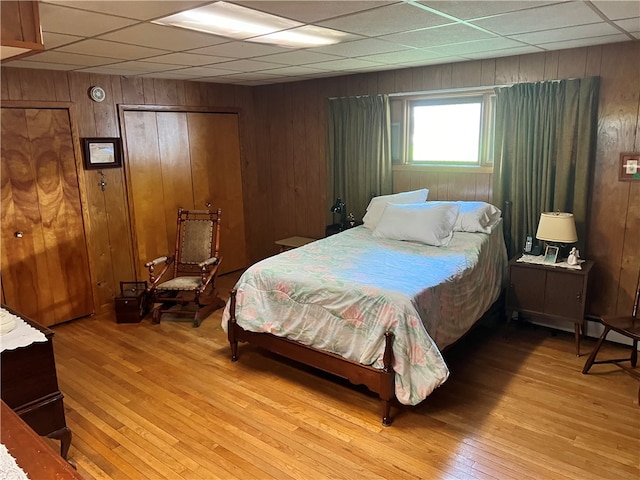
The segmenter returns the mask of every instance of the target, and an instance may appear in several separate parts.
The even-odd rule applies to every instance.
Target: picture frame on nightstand
[[[550,245],[546,247],[544,260],[546,264],[547,263],[553,264],[557,263],[559,252],[559,247]]]

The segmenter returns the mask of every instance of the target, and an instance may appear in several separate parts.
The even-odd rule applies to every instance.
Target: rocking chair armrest
[[[198,264],[201,269],[210,265],[218,263],[218,257],[212,257]]]
[[[146,263],[144,266],[147,268],[154,266],[162,262],[168,262],[173,259],[173,257],[163,256],[155,259],[151,261]]]

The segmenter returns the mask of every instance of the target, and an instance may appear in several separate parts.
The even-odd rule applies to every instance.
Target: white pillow
[[[453,202],[441,201],[426,202],[434,204],[456,204],[460,206],[459,214],[453,229],[456,232],[486,233],[490,233],[494,224],[498,222],[501,217],[501,211],[495,206],[485,202],[479,201],[457,201]]]
[[[380,220],[372,234],[374,237],[408,241],[414,241],[435,246],[446,246],[453,236],[453,227],[457,219],[460,206],[454,203],[433,205],[433,202],[413,204],[387,204]]]
[[[365,227],[372,230],[376,228],[376,226],[383,214],[385,207],[388,203],[401,204],[411,204],[425,202],[427,198],[429,190],[427,189],[421,189],[419,190],[411,191],[388,195],[373,197],[370,202],[363,218],[363,223]]]

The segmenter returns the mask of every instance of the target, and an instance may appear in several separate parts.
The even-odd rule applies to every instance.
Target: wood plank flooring
[[[638,382],[612,365],[596,365],[588,376],[580,373],[586,357],[576,358],[572,334],[524,325],[513,327],[506,340],[502,331],[478,330],[448,352],[446,358],[451,370],[450,379],[418,407],[393,408],[394,426],[381,427],[378,397],[345,382],[290,363],[245,344],[240,346],[240,361],[231,364],[226,336],[220,327],[221,311],[216,311],[196,329],[189,322],[165,321],[153,326],[147,318],[139,324],[117,324],[111,316],[84,319],[54,327],[54,344],[60,385],[65,397],[66,420],[74,435],[69,456],[85,479],[520,479],[640,479],[640,409],[637,403]],[[234,274],[219,279],[222,292],[235,283]],[[608,345],[604,354],[619,355],[623,347]],[[583,350],[588,352],[595,342],[585,339]]]

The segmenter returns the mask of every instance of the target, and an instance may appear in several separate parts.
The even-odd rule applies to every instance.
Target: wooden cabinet
[[[63,401],[63,396],[59,389],[58,385],[53,347],[53,331],[26,318],[22,317],[28,324],[42,332],[47,338],[47,342],[35,342],[27,346],[3,351],[0,355],[0,367],[1,399],[25,421],[35,432],[42,436],[47,436],[61,441],[61,456],[66,459],[71,442],[71,432],[66,423]]]
[[[586,261],[580,270],[569,269],[556,266],[526,263],[514,259],[509,262],[509,286],[506,305],[508,320],[516,312],[544,319],[559,320],[573,322],[574,326],[577,356],[580,354],[580,335],[584,320],[589,275],[593,265],[593,261]]]

